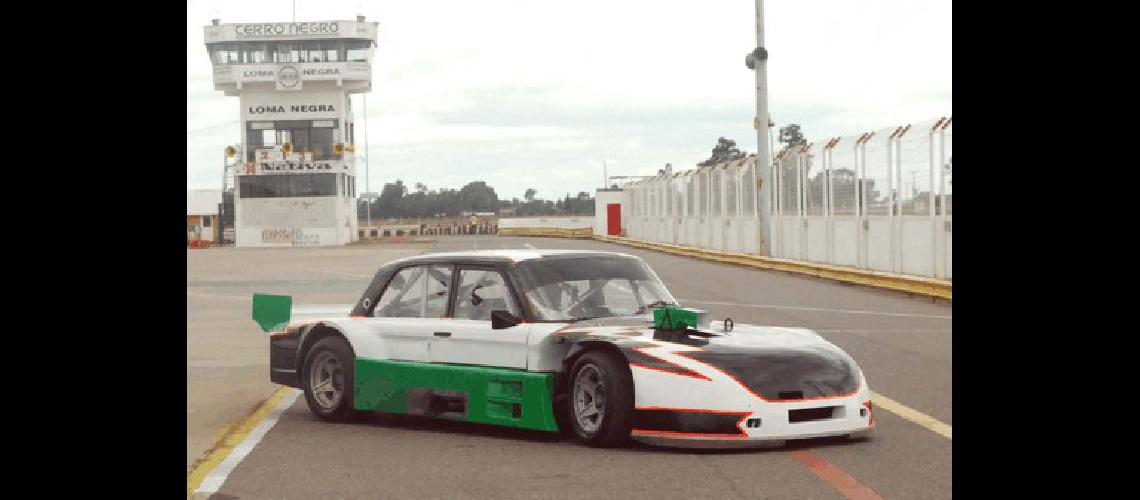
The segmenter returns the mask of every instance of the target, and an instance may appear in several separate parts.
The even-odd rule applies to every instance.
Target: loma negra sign
[[[273,105],[266,106],[262,105],[248,107],[248,114],[292,113],[319,112],[335,112],[335,108],[332,104],[326,105],[293,105],[289,106]]]
[[[235,32],[238,37],[273,36],[288,35],[330,35],[339,33],[339,24],[335,22],[312,22],[308,23],[272,23],[250,24],[235,24]]]

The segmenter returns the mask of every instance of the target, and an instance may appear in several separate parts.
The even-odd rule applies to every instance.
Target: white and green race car
[[[339,421],[361,412],[387,412],[548,431],[569,430],[588,445],[612,446],[631,438],[652,444],[710,447],[782,444],[784,440],[825,436],[866,436],[874,425],[869,389],[860,369],[845,352],[813,332],[799,328],[749,326],[709,320],[703,311],[682,309],[650,267],[637,257],[620,253],[546,250],[526,251],[503,250],[428,254],[394,261],[381,267],[359,300],[354,305],[293,307],[289,296],[254,295],[254,318],[270,333],[270,379],[303,390],[311,412],[323,419]]]

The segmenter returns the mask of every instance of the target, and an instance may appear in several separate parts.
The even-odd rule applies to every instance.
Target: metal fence
[[[628,237],[697,247],[759,254],[759,240],[757,235],[756,190],[753,173],[755,156],[746,158],[629,183],[624,186],[628,210],[622,213],[622,224]]]
[[[846,137],[836,137],[803,146],[785,149],[773,157],[773,182],[752,182],[755,156],[634,182],[624,185],[627,194],[623,225],[629,237],[697,247],[760,254],[756,200],[756,188],[770,189],[772,208],[772,256],[871,269],[889,272],[951,279],[952,275],[952,120],[945,117]]]

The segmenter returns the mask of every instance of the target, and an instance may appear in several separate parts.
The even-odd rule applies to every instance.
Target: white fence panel
[[[758,179],[755,174],[755,156],[626,184],[628,209],[623,207],[623,227],[632,238],[710,249],[759,254],[761,248],[756,189],[769,189],[773,256],[923,276],[952,277],[952,120],[944,118],[857,135],[827,139],[781,151],[774,159],[772,179]]]
[[[867,260],[865,266],[871,269],[887,272],[892,272],[892,224],[892,218],[885,216],[869,216],[864,218],[865,230],[865,240]]]
[[[940,143],[943,174],[941,199],[945,201],[940,205],[945,207],[943,215],[942,233],[944,237],[944,246],[945,278],[952,278],[952,160],[952,123],[948,122],[941,132],[941,139]]]
[[[834,263],[839,265],[859,267],[859,248],[861,225],[861,220],[855,217],[836,217],[832,219],[833,231],[833,247]]]
[[[790,217],[782,219],[779,224],[781,228],[780,238],[783,246],[783,251],[781,257],[792,259],[805,259],[801,247],[801,236],[803,232],[803,222],[797,217]]]
[[[808,217],[804,220],[805,224],[805,233],[804,238],[806,242],[804,259],[815,262],[828,263],[827,228],[831,221],[824,217]]]
[[[931,217],[904,216],[901,219],[901,230],[902,252],[901,272],[905,274],[928,276],[934,276],[934,235],[935,223]]]

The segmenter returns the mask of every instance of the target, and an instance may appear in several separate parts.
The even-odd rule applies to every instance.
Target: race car
[[[638,257],[622,253],[560,250],[492,250],[427,254],[394,261],[380,267],[357,303],[343,306],[293,306],[290,296],[255,294],[253,316],[269,334],[271,381],[302,389],[311,412],[323,420],[343,421],[363,412],[395,413],[555,432],[568,430],[589,446],[614,446],[631,439],[654,445],[704,447],[781,446],[786,440],[827,436],[866,437],[875,425],[868,384],[851,356],[808,329],[734,324],[730,318],[713,321],[705,311],[681,307],[652,269]]]

